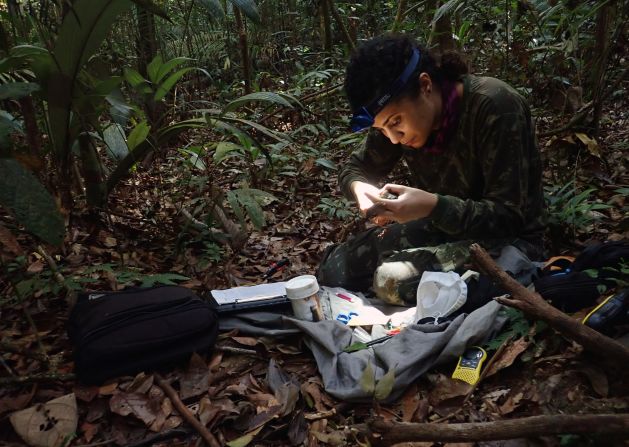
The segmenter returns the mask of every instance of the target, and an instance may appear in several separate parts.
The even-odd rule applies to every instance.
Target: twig
[[[258,352],[254,350],[234,347],[228,346],[223,346],[217,345],[216,344],[215,349],[219,351],[245,355],[259,356]]]
[[[62,288],[66,290],[66,300],[67,304],[71,307],[76,303],[76,294],[68,285],[65,280],[64,276],[61,274],[55,261],[46,251],[41,245],[37,245],[37,252],[45,259],[53,273],[53,276],[55,280]]]
[[[203,438],[211,447],[220,447],[219,443],[212,433],[198,420],[194,416],[182,402],[177,392],[173,389],[169,383],[162,378],[160,374],[155,374],[155,379],[157,383],[164,391],[168,396],[179,413]]]
[[[0,341],[0,350],[5,351],[31,358],[46,363],[50,360],[48,356],[35,351],[27,350],[26,348],[15,345],[6,341]]]
[[[587,350],[600,356],[611,364],[620,365],[629,364],[629,349],[614,339],[607,337],[563,313],[551,305],[538,294],[530,291],[515,280],[500,268],[480,245],[473,243],[470,247],[470,252],[472,259],[481,270],[501,285],[504,290],[510,294],[511,298],[501,297],[494,298],[500,303],[515,308],[536,319],[545,321],[552,327],[564,335],[580,344]]]
[[[629,414],[604,414],[600,415],[549,415],[535,416],[516,419],[477,423],[433,424],[435,423],[403,423],[390,421],[378,420],[352,427],[368,436],[373,445],[391,445],[404,442],[417,441],[462,442],[501,440],[538,436],[564,434],[612,435],[625,436],[629,435]]]
[[[75,374],[71,373],[65,374],[61,374],[52,372],[50,373],[42,373],[25,376],[5,377],[0,377],[0,386],[11,385],[24,384],[34,382],[51,382],[60,381],[62,382],[75,380],[76,378]]]

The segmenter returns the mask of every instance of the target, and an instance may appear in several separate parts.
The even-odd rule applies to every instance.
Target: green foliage
[[[375,372],[370,362],[368,363],[359,380],[359,384],[364,392],[368,394],[373,394],[375,401],[381,401],[387,398],[390,394],[393,388],[395,381],[395,369],[391,368],[380,380],[376,381],[375,376]]]
[[[522,312],[513,308],[508,307],[503,309],[499,312],[503,312],[508,319],[508,322],[506,326],[499,335],[488,342],[483,346],[486,351],[496,351],[508,338],[517,339],[525,336],[530,332],[531,326],[529,321],[527,320]]]
[[[11,211],[19,223],[25,226],[27,230],[50,244],[61,245],[65,231],[64,221],[52,197],[34,175],[14,159],[0,159],[0,205]]]
[[[261,229],[265,224],[265,219],[261,205],[265,205],[278,199],[271,194],[261,190],[250,188],[242,188],[228,191],[227,196],[228,201],[232,209],[243,225],[244,223],[244,217],[243,206],[254,227]]]
[[[599,210],[610,209],[610,205],[594,201],[591,197],[592,193],[597,190],[594,188],[589,188],[579,192],[575,186],[573,180],[562,186],[549,186],[545,187],[545,195],[548,205],[548,222],[550,227],[554,229],[558,235],[565,237],[573,236],[578,232],[586,231],[590,225],[591,225],[601,218],[594,212]]]
[[[332,198],[322,197],[321,202],[316,208],[322,210],[326,214],[332,218],[337,218],[343,220],[350,218],[358,219],[358,216],[354,210],[354,206],[345,198],[336,199]]]

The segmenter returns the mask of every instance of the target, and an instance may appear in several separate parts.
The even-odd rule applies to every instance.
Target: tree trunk
[[[615,340],[605,336],[563,313],[551,305],[538,294],[530,291],[498,267],[486,251],[477,244],[472,244],[470,251],[472,259],[481,270],[499,283],[511,296],[494,298],[500,303],[520,310],[529,316],[547,322],[550,326],[564,335],[580,344],[587,350],[612,364],[621,365],[629,364],[629,349]]]
[[[236,24],[239,35],[239,43],[241,55],[245,90],[245,94],[251,93],[251,71],[248,50],[247,34],[244,25],[244,20],[238,7],[234,6],[233,8]]]
[[[407,8],[407,0],[398,0],[398,7],[395,18],[393,24],[390,31],[394,33],[398,32],[404,19],[404,15]]]
[[[602,111],[603,95],[605,84],[605,75],[609,53],[610,46],[609,37],[609,31],[611,19],[611,4],[607,3],[606,5],[600,8],[597,13],[596,28],[595,34],[596,40],[591,82],[593,94],[592,98],[593,102],[593,116],[592,125],[594,129],[594,134],[597,135],[599,130],[599,124]]]
[[[349,48],[351,50],[355,49],[355,44],[336,7],[333,0],[328,0],[328,5],[329,9],[334,17],[338,27],[341,29],[343,37]]]
[[[432,24],[431,32],[427,43],[428,49],[436,45],[439,49],[440,52],[450,51],[456,49],[456,44],[452,36],[452,28],[450,16],[445,14]],[[432,0],[429,4],[428,10],[433,10],[435,15],[441,4],[440,0]]]
[[[156,38],[156,33],[154,15],[146,9],[136,5],[136,15],[138,26],[137,53],[138,57],[138,70],[145,78],[147,75],[147,66],[156,55],[158,50],[158,46]]]
[[[324,52],[329,55],[332,53],[332,36],[331,27],[330,12],[328,6],[328,2],[325,0],[320,0],[319,5],[320,6],[322,35],[323,39],[323,44]]]

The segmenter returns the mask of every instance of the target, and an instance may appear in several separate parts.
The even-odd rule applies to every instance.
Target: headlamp
[[[358,132],[372,126],[376,115],[383,109],[390,100],[398,94],[404,88],[412,74],[418,66],[420,59],[420,53],[418,49],[414,47],[410,60],[402,73],[382,95],[374,100],[369,105],[361,107],[351,118],[350,123],[352,131]]]

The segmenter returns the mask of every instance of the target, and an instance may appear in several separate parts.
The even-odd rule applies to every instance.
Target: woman
[[[512,87],[497,79],[469,75],[465,64],[458,55],[443,55],[439,60],[406,36],[385,36],[368,41],[353,54],[346,72],[345,89],[353,114],[351,124],[354,131],[369,129],[364,146],[349,159],[339,176],[340,188],[348,198],[355,199],[362,213],[377,214],[374,220],[379,226],[390,220],[397,223],[372,228],[343,244],[331,247],[326,252],[319,271],[320,284],[364,291],[372,285],[377,297],[394,304],[415,303],[415,291],[423,270],[460,270],[469,259],[468,246],[475,241],[496,254],[503,246],[513,245],[533,259],[541,256],[544,221],[541,164],[529,107],[526,102]],[[376,186],[402,159],[410,171],[409,186],[387,184],[382,189]],[[391,193],[398,198],[384,198],[385,193]]]

